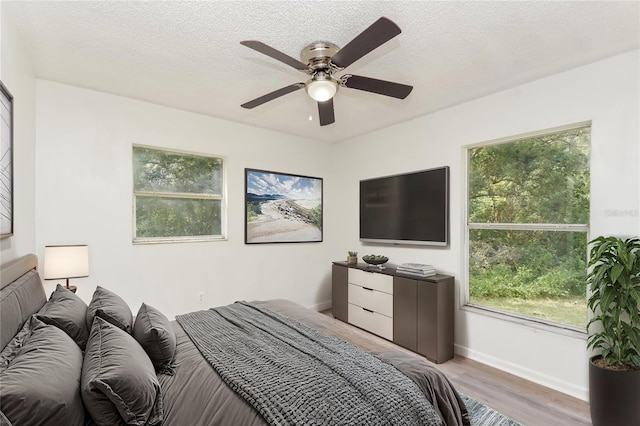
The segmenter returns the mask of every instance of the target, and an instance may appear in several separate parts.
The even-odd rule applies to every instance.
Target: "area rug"
[[[493,409],[461,393],[460,395],[466,406],[470,416],[471,426],[522,426],[521,424],[505,416]]]

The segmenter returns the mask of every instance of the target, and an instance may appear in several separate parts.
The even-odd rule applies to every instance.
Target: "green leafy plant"
[[[348,255],[351,257],[357,257],[358,253],[357,251],[348,251]]]
[[[616,237],[600,237],[592,240],[589,263],[590,270],[587,276],[587,283],[590,287],[591,293],[588,302],[589,308],[594,312],[594,316],[587,325],[587,331],[592,324],[601,323],[602,329],[591,334],[587,342],[587,347],[596,350],[600,349],[605,366],[620,369],[640,369],[640,239],[636,238],[621,239]]]

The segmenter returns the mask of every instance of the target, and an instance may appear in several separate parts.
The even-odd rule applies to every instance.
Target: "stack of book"
[[[437,274],[434,266],[430,265],[415,263],[404,263],[397,266],[397,272],[410,275],[421,277],[426,277],[431,276]]]

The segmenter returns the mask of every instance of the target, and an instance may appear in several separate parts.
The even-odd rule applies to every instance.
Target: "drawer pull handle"
[[[374,291],[374,289],[365,287],[361,287],[365,290],[370,291]]]
[[[374,313],[374,312],[373,310],[369,310],[369,309],[363,307],[362,309],[365,311],[369,312],[370,313]]]

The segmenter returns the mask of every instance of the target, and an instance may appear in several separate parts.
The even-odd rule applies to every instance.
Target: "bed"
[[[467,411],[461,398],[446,377],[421,358],[405,352],[388,350],[365,337],[357,339],[361,350],[338,338],[348,334],[350,326],[286,300],[241,302],[225,307],[185,314],[172,321],[144,303],[134,316],[118,296],[99,286],[89,306],[60,285],[47,299],[38,274],[36,255],[28,255],[2,265],[0,297],[0,411],[0,425],[46,424],[227,425],[310,424],[401,424],[458,425],[469,424]],[[284,340],[283,348],[255,346],[253,334],[244,321],[266,331],[266,341]],[[297,344],[301,334],[312,336],[312,349],[301,349],[312,361],[302,360]],[[261,353],[254,364],[243,365],[248,353]],[[296,390],[292,395],[280,396],[281,388]],[[320,360],[320,366],[306,365],[322,356],[332,359]],[[285,370],[299,361],[302,365],[299,370]],[[286,337],[274,337],[280,327]],[[362,404],[355,402],[364,393]],[[300,396],[308,398],[301,402],[296,400]]]

